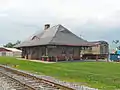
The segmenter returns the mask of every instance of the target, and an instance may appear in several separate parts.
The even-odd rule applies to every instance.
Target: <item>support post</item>
[[[48,49],[46,45],[46,57],[48,54]]]
[[[46,45],[45,50],[45,55],[46,59],[45,57],[46,61],[49,61],[48,53],[48,49]]]
[[[56,63],[58,61],[58,57],[56,55]]]
[[[79,55],[81,61],[81,47],[79,47]]]

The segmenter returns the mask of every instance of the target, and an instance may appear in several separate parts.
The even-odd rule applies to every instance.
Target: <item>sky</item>
[[[44,24],[48,23],[52,26],[59,24],[63,25],[64,26],[77,35],[89,41],[100,40],[104,40],[110,42],[108,43],[112,43],[112,40],[115,40],[120,38],[119,34],[120,32],[120,4],[120,0],[0,0],[0,45],[6,44],[6,43],[10,42],[14,42],[18,40],[24,41],[22,40],[24,40],[36,32],[36,31],[43,30],[44,26]]]

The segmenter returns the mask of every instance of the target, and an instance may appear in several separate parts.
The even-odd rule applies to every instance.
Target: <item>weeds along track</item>
[[[58,84],[54,82],[52,82],[48,80],[41,78],[39,78],[29,73],[24,72],[19,70],[8,67],[9,66],[0,65],[0,77],[3,77],[9,80],[9,83],[15,83],[12,85],[14,89],[19,90],[73,90],[75,89],[62,85]]]

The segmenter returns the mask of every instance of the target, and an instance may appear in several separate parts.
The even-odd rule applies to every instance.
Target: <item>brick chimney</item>
[[[44,30],[48,30],[46,29],[50,28],[50,24],[45,24],[44,26]]]

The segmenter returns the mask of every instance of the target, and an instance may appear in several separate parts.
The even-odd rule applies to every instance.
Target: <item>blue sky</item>
[[[120,1],[118,0],[0,0],[0,45],[6,44],[6,43],[10,42],[14,42],[18,40],[23,40],[25,39],[34,33],[39,30],[43,30],[44,26],[44,24],[49,23],[51,24],[51,26],[58,24],[62,24],[63,25],[74,33],[79,36],[81,35],[84,39],[91,41],[96,40],[105,40],[109,42],[111,44],[112,40],[119,39],[120,37],[119,35],[120,31],[120,4],[119,6]]]

